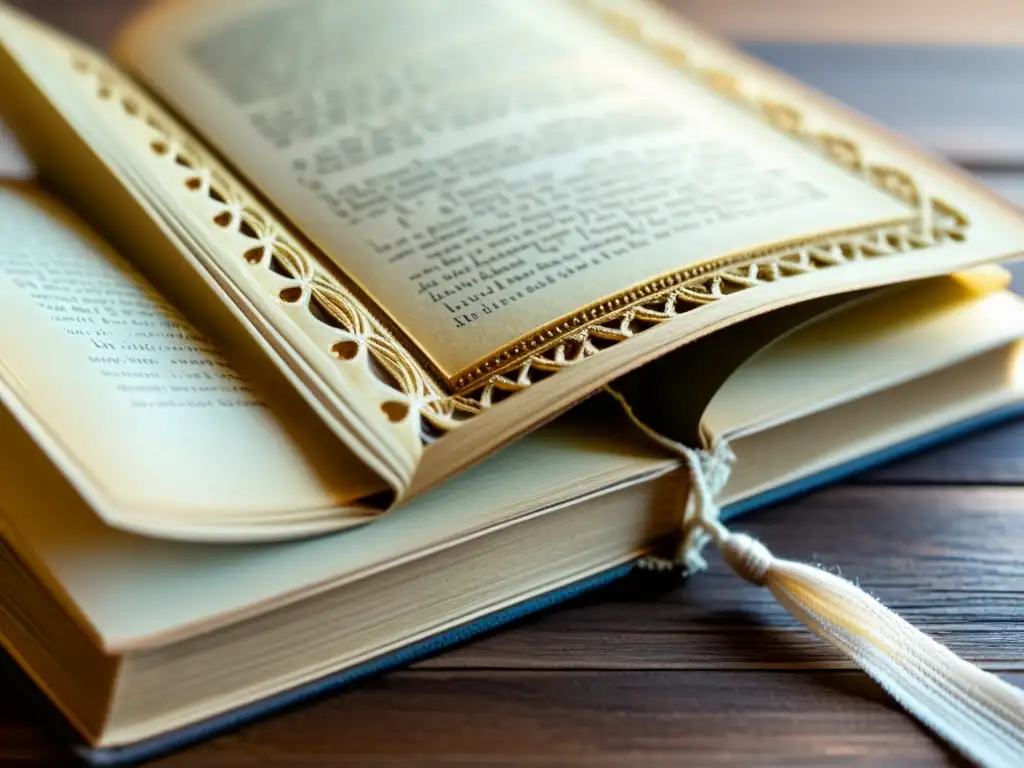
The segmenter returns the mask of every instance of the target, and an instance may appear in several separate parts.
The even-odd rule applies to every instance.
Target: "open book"
[[[615,574],[677,531],[693,475],[601,393],[611,383],[636,423],[683,447],[731,446],[735,467],[715,500],[730,515],[968,426],[1021,412],[1024,308],[996,263],[1024,252],[1024,218],[962,174],[644,2],[497,1],[371,0],[167,0],[155,3],[124,30],[112,60],[0,6],[0,112],[38,171],[41,185],[0,184],[0,422],[10,457],[0,464],[0,641],[101,760],[136,759],[301,695],[404,660]]]

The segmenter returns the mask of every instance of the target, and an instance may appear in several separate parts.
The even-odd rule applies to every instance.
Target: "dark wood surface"
[[[619,584],[419,664],[290,711],[160,761],[161,766],[441,765],[456,764],[531,765],[959,765],[958,759],[897,709],[878,687],[800,628],[765,592],[739,582],[714,558],[710,570],[683,586],[653,594],[633,580]],[[765,540],[779,555],[836,566],[917,625],[970,659],[1024,687],[1024,423],[1014,423],[857,477],[846,483],[748,516],[741,527]],[[0,765],[42,766],[62,763],[60,748],[20,698],[7,689],[0,690]],[[19,0],[15,3],[97,44],[104,44],[134,0]]]

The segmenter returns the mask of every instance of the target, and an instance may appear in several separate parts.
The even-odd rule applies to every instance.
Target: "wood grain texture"
[[[1024,419],[1016,418],[1011,422],[984,430],[948,445],[941,446],[852,478],[850,482],[872,484],[917,484],[942,483],[1008,485],[1024,485]]]
[[[925,766],[962,764],[948,750],[899,711],[877,686],[807,634],[762,591],[739,582],[712,556],[710,571],[682,585],[636,577],[424,662],[224,736],[156,763],[166,767],[392,765],[820,765]],[[863,475],[848,483],[749,515],[737,526],[764,539],[778,554],[838,567],[911,620],[970,659],[1024,687],[1024,424],[1019,421]],[[23,700],[0,684],[0,765],[37,768],[68,763],[59,745]],[[102,47],[136,0],[15,0],[15,4]]]

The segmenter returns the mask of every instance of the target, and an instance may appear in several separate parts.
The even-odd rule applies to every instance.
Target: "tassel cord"
[[[609,387],[605,390],[617,400],[633,424],[654,441],[683,459],[689,471],[690,487],[683,516],[680,543],[675,562],[691,572],[705,567],[699,552],[708,541],[713,542],[733,571],[747,582],[767,588],[782,606],[812,631],[856,663],[908,712],[978,765],[988,768],[1006,768],[1024,766],[1024,692],[966,661],[915,628],[850,581],[811,565],[775,558],[763,543],[745,534],[733,532],[721,523],[717,498],[727,482],[735,458],[725,442],[719,442],[708,451],[692,449],[658,433],[637,417],[622,395]],[[664,569],[673,565],[665,559],[646,558],[647,567]]]

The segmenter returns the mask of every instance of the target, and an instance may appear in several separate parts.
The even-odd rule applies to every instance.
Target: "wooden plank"
[[[945,446],[928,451],[918,456],[852,478],[853,482],[869,484],[900,483],[991,484],[1024,485],[1024,420],[1015,419],[1011,424],[989,429],[974,436],[958,440]]]
[[[1024,419],[1015,418],[1012,422],[982,431],[908,458],[850,478],[850,482],[858,484],[973,484],[1016,485],[1024,484]]]
[[[516,673],[486,670],[400,672],[200,745],[159,762],[160,768],[232,766],[411,765],[686,765],[928,765],[961,763],[941,744],[903,714],[872,681],[860,674],[847,672],[758,673],[665,671]],[[0,703],[0,761],[5,765],[51,765],[55,753],[32,720],[24,718],[15,703]],[[1024,675],[1011,675],[1010,682],[1024,683]]]
[[[0,679],[0,766],[61,766],[69,763],[60,744],[44,726],[43,722],[25,702]]]

